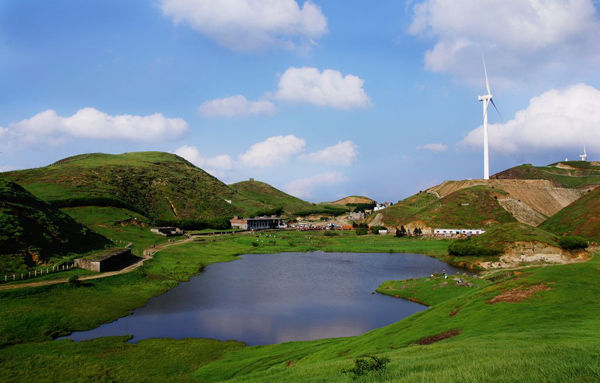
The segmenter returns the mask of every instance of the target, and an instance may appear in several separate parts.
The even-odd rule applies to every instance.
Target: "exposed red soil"
[[[462,331],[459,329],[452,329],[442,333],[422,338],[416,341],[415,343],[421,345],[428,345],[445,339],[459,335]]]
[[[493,304],[501,302],[516,303],[524,300],[529,298],[539,291],[551,290],[551,287],[548,286],[542,283],[542,284],[535,285],[524,287],[519,287],[507,290],[496,296],[487,302],[489,304]]]

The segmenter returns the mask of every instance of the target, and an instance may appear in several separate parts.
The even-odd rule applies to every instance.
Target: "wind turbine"
[[[490,103],[498,113],[501,118],[502,118],[500,113],[497,108],[493,100],[493,96],[491,93],[485,60],[482,56],[485,77],[485,81],[487,94],[482,96],[478,96],[478,100],[482,102],[483,108],[483,112],[484,144],[484,179],[487,180],[489,179],[489,155],[488,132],[488,107]]]
[[[583,154],[579,155],[581,159],[581,161],[587,161],[587,158],[586,147],[584,144],[584,149]]]

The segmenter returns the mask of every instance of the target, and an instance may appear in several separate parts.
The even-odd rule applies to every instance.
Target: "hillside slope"
[[[600,188],[589,192],[581,198],[563,209],[544,222],[540,227],[557,234],[571,234],[580,235],[592,240],[600,241]]]
[[[329,204],[338,205],[359,204],[373,204],[377,202],[375,201],[370,198],[363,196],[349,196],[332,202]]]
[[[240,196],[232,203],[241,210],[254,214],[267,214],[271,212],[275,213],[279,210],[288,214],[309,209],[312,207],[311,203],[290,195],[263,182],[252,180],[235,183],[228,185]]]
[[[435,228],[445,227],[450,228],[458,227],[463,228],[481,228],[492,224],[514,222],[514,218],[499,204],[498,199],[507,193],[484,185],[479,185],[460,189],[439,198],[434,191],[422,192],[380,211],[370,223],[375,224],[381,224],[394,227],[402,225],[412,228],[413,226]]]
[[[157,152],[139,152],[116,155],[106,154],[87,154],[66,158],[46,167],[5,173],[0,174],[1,178],[17,182],[39,198],[59,207],[88,206],[92,205],[122,207],[139,212],[154,220],[190,220],[235,215],[235,208],[224,200],[234,200],[235,192],[222,182],[178,156],[173,154]]]
[[[73,252],[80,253],[105,247],[111,243],[107,239],[78,223],[66,214],[35,197],[17,184],[0,179],[0,272],[13,272],[24,271],[27,267],[46,262],[53,256],[64,255]]]

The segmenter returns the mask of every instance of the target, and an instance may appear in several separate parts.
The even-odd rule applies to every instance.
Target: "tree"
[[[403,225],[400,227],[401,228],[396,230],[396,237],[403,237],[407,235],[407,232],[404,226]]]

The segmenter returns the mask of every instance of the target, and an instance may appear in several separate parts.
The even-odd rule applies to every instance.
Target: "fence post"
[[[4,279],[6,283],[7,280],[7,276],[5,273],[5,278]]]
[[[14,273],[13,275],[13,281],[17,280],[16,279],[16,277]]]
[[[28,271],[28,278],[31,278],[31,273],[32,272]]]
[[[21,281],[23,279],[23,275],[25,274],[21,273]]]

